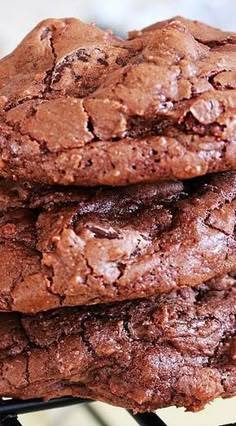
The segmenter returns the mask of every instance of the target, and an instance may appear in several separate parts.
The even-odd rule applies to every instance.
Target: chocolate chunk
[[[218,290],[211,281],[193,289],[186,288],[173,291],[166,295],[111,305],[86,308],[66,308],[32,316],[26,316],[18,314],[0,314],[0,395],[25,399],[39,397],[48,399],[65,395],[81,396],[103,401],[140,412],[173,405],[184,406],[189,410],[196,411],[203,408],[209,402],[218,397],[229,397],[236,394],[235,329],[236,290],[235,279],[226,276],[218,278]]]
[[[104,303],[150,296],[186,286],[195,286],[206,280],[221,274],[236,270],[236,200],[236,173],[229,173],[212,175],[183,183],[178,181],[118,188],[83,189],[74,187],[34,187],[26,184],[3,181],[0,185],[0,254],[1,258],[0,269],[0,309],[32,313],[61,306]]]

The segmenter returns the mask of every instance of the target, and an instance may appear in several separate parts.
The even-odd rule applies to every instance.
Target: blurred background
[[[219,27],[230,30],[234,30],[235,26],[236,0],[107,0],[42,0],[38,1],[26,0],[0,0],[0,55],[10,52],[29,30],[33,28],[38,21],[50,17],[54,17],[75,16],[87,22],[95,22],[104,28],[113,28],[115,32],[121,35],[125,35],[128,30],[141,28],[148,25],[153,22],[171,17],[180,14],[190,18],[198,19]]]
[[[20,41],[40,20],[50,17],[56,18],[74,16],[88,22],[95,22],[103,28],[112,28],[117,35],[125,36],[128,30],[141,28],[159,20],[165,19],[177,15],[183,15],[190,18],[202,20],[209,24],[229,30],[236,30],[235,14],[236,10],[236,0],[96,0],[41,0],[37,1],[27,0],[0,0],[0,56],[9,53]],[[76,406],[34,414],[25,415],[21,419],[23,426],[121,426],[135,426],[136,424],[125,410],[115,408],[99,403],[94,403],[87,406],[78,407]],[[183,409],[170,408],[159,411],[159,415],[170,426],[213,426],[236,422],[236,398],[224,401],[219,400],[210,405],[202,412],[196,414],[185,413]]]

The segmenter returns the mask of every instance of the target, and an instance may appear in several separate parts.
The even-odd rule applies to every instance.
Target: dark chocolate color
[[[179,182],[170,182],[113,189],[45,188],[33,188],[26,184],[3,182],[0,186],[0,210],[3,214],[0,218],[0,310],[14,310],[31,313],[66,305],[96,304],[149,296],[185,286],[195,286],[213,277],[236,269],[236,173],[213,175],[183,183]]]
[[[16,314],[0,314],[0,395],[21,398],[42,397],[48,399],[64,395],[69,395],[92,398],[137,411],[145,411],[173,405],[184,406],[189,410],[199,410],[216,397],[229,397],[236,394],[236,294],[235,279],[225,276],[194,289],[188,288],[173,291],[169,294],[115,305],[89,308],[66,308],[32,316],[23,316]]]
[[[213,172],[236,170],[236,35],[218,30],[195,21],[175,18],[170,21],[159,23],[145,30],[132,33],[130,40],[122,40],[91,25],[87,25],[75,19],[47,20],[38,25],[23,41],[13,53],[0,61],[0,176],[51,184],[55,183],[94,186],[102,184],[114,186],[171,179],[185,179]]]

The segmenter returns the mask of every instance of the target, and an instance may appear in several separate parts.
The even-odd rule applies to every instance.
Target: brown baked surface
[[[203,408],[205,404],[217,397],[229,397],[236,394],[236,294],[235,279],[225,275],[195,289],[187,288],[173,291],[169,294],[114,305],[85,308],[66,308],[32,316],[21,316],[17,314],[0,314],[0,395],[21,398],[42,397],[47,399],[64,395],[71,395],[91,398],[139,411],[146,411],[172,405],[183,406],[190,410],[196,411]]]
[[[176,178],[185,179],[213,172],[236,170],[236,127],[235,123],[236,99],[236,33],[224,32],[195,21],[178,18],[155,25],[142,31],[132,32],[129,40],[120,39],[91,25],[87,25],[75,19],[47,20],[39,24],[23,41],[13,53],[0,61],[0,175],[45,183],[55,183],[93,186],[102,184],[114,186]]]
[[[185,286],[195,286],[213,277],[236,269],[236,172],[212,175],[183,183],[178,181],[121,188],[80,189],[75,187],[69,188],[33,188],[26,184],[3,182],[0,186],[0,210],[2,214],[0,218],[0,310],[7,311],[13,310],[29,313],[55,308],[61,306],[103,303],[149,296]]]

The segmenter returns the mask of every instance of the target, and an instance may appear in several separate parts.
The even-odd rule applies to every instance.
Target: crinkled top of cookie
[[[0,396],[28,399],[38,397],[48,399],[66,395],[70,395],[99,400],[140,412],[153,411],[158,408],[174,405],[196,411],[202,408],[216,397],[229,397],[236,394],[235,382],[236,378],[236,339],[235,330],[236,290],[235,279],[228,276],[224,276],[200,286],[195,289],[186,288],[163,295],[141,300],[97,307],[67,308],[29,316],[16,314],[0,314],[0,359],[1,363],[0,378]]]
[[[214,277],[236,270],[236,173],[223,173],[183,182],[178,181],[155,184],[127,186],[123,188],[104,188],[50,187],[32,187],[28,184],[8,182],[0,183],[0,310],[34,313],[62,306],[106,303],[143,297],[149,297],[154,294],[168,292],[173,289],[189,286],[195,286]]]
[[[171,20],[158,23],[141,31],[132,32],[128,41],[117,38],[110,31],[105,32],[93,25],[87,25],[75,19],[47,20],[38,25],[22,42],[13,53],[0,61],[0,174],[5,177],[22,178],[30,181],[94,186],[100,184],[119,185],[177,178],[184,179],[219,171],[236,169],[236,148],[235,144],[236,128],[236,33],[224,32],[201,23],[177,17]]]
[[[227,32],[217,28],[211,26],[201,22],[197,20],[192,20],[185,18],[181,16],[176,16],[176,17],[166,20],[158,22],[140,31],[129,31],[129,38],[130,40],[137,37],[144,36],[144,34],[148,35],[148,33],[153,32],[158,29],[162,28],[174,20],[181,22],[185,26],[186,26],[191,33],[197,41],[210,47],[214,47],[218,45],[235,43],[236,39],[236,34],[233,32]]]

